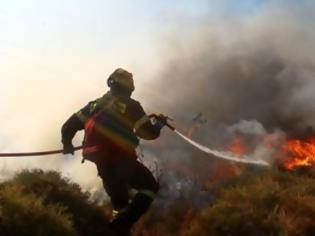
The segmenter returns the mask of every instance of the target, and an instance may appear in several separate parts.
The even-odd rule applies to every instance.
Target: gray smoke
[[[203,111],[212,127],[223,123],[229,125],[244,120],[257,120],[269,131],[280,128],[288,132],[314,125],[315,98],[312,93],[315,86],[315,71],[314,22],[313,11],[315,7],[315,3],[309,3],[307,7],[289,4],[267,6],[255,15],[245,18],[215,22],[208,20],[190,29],[189,26],[179,25],[176,30],[164,37],[172,41],[171,46],[165,48],[163,56],[166,63],[158,77],[160,77],[156,85],[163,93],[162,102],[168,105],[168,113],[181,119],[191,117],[199,111]],[[177,22],[187,22],[182,19]],[[187,26],[190,30],[188,34]]]
[[[184,17],[175,21],[184,23],[173,24],[171,30],[167,28],[163,36],[164,46],[161,50],[164,63],[152,87],[161,94],[152,93],[152,102],[164,112],[175,118],[176,126],[179,130],[185,132],[187,128],[195,125],[192,120],[200,110],[208,121],[195,130],[192,138],[207,146],[217,149],[226,149],[226,145],[237,135],[242,135],[251,148],[251,156],[273,162],[275,150],[265,147],[266,138],[271,144],[280,144],[287,137],[306,136],[312,134],[315,123],[315,98],[314,94],[315,82],[315,36],[314,29],[315,25],[314,16],[315,4],[308,1],[300,5],[292,3],[273,4],[266,6],[254,15],[239,18],[231,17],[219,21],[209,16],[199,21],[188,22]],[[184,182],[187,177],[201,183],[211,180],[211,176],[217,171],[216,167],[220,166],[221,161],[202,153],[180,140],[170,132],[165,131],[161,143],[163,150],[154,150],[156,157],[165,171],[175,173],[176,177],[168,178],[170,185],[175,182]]]

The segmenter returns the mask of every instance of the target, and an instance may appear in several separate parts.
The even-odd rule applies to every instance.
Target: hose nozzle
[[[174,121],[173,119],[168,116],[162,114],[156,115],[158,114],[153,114],[149,115],[150,118],[154,117],[154,118],[162,120],[164,120],[165,125],[173,131],[175,130],[175,127],[168,123],[168,121]]]

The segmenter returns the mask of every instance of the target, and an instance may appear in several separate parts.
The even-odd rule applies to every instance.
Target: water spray
[[[221,159],[223,159],[231,161],[243,163],[250,164],[265,166],[270,166],[270,164],[264,160],[257,159],[253,159],[251,158],[247,155],[238,156],[232,153],[224,151],[220,151],[212,149],[209,148],[189,138],[177,130],[176,130],[174,126],[170,125],[167,120],[174,121],[170,117],[162,115],[159,115],[165,118],[166,122],[165,124],[169,129],[173,131],[180,137],[198,149],[206,153]],[[157,117],[157,115],[153,114],[149,116],[152,117]]]
[[[218,158],[219,158],[231,161],[249,164],[252,164],[264,166],[269,166],[271,165],[267,162],[263,160],[256,159],[252,159],[248,156],[246,155],[238,156],[229,152],[223,151],[214,150],[200,144],[192,140],[181,133],[175,129],[174,131],[175,133],[186,141],[200,150],[204,152],[212,155]]]

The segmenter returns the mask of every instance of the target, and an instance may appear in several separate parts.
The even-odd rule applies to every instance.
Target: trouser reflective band
[[[81,110],[77,112],[76,115],[79,119],[81,122],[85,122],[86,118],[85,114],[84,116]]]
[[[142,194],[152,199],[154,199],[156,197],[156,193],[152,192],[154,191],[144,189],[140,189],[139,191],[138,189],[138,194]]]
[[[128,210],[128,206],[118,209],[113,209],[112,212],[112,217],[116,217],[120,214],[122,214]]]

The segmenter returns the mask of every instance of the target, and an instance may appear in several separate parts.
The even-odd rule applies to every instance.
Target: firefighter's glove
[[[162,129],[167,123],[168,117],[165,116],[161,114],[157,116],[156,117],[156,124],[155,124],[158,128]]]
[[[73,147],[72,143],[64,143],[63,146],[63,154],[71,154],[73,155],[75,150],[74,149],[74,145]]]

